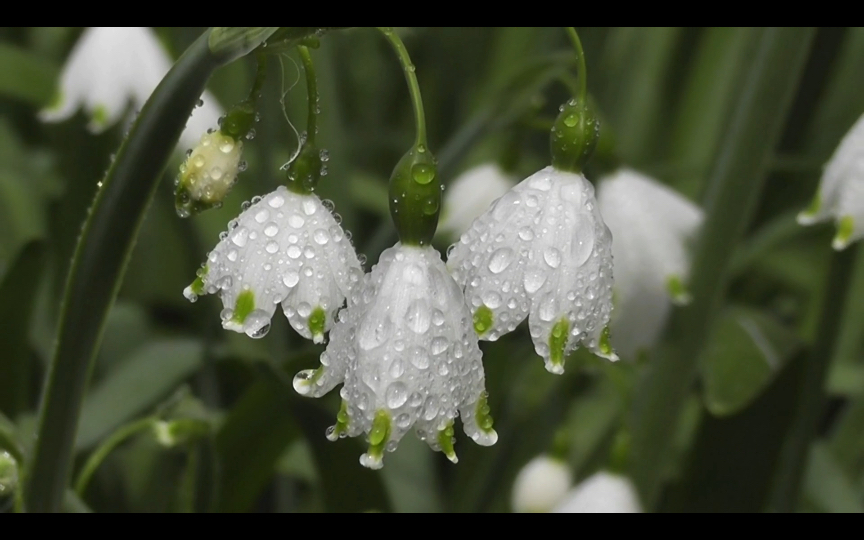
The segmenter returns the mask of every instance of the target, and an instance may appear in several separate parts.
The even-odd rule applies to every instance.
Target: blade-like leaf
[[[139,415],[151,409],[175,390],[179,384],[200,368],[203,361],[203,346],[200,342],[189,339],[173,339],[171,340],[153,341],[142,347],[111,371],[87,396],[82,411],[81,425],[76,443],[76,449],[87,449],[115,429]]]
[[[743,308],[730,308],[725,311],[718,322],[701,359],[701,367],[705,405],[711,413],[717,416],[725,416],[735,414],[745,408],[768,386],[789,360],[800,348],[801,344],[794,334],[772,318],[754,310]]]

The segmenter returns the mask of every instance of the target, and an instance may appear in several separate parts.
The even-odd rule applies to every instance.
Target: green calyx
[[[440,177],[438,178],[436,160],[423,144],[418,144],[402,157],[393,172],[389,184],[390,211],[402,245],[427,245],[431,242],[437,228],[442,198]]]
[[[196,278],[190,286],[191,292],[197,296],[202,296],[205,291],[205,287],[204,280],[209,272],[209,265],[206,265],[199,269],[196,274]]]
[[[374,459],[379,461],[383,456],[386,445],[390,437],[392,425],[390,416],[388,412],[384,410],[379,410],[376,414],[368,437],[369,443],[368,455]]]
[[[438,437],[438,444],[441,450],[452,463],[458,463],[458,459],[456,455],[454,446],[455,434],[453,422],[450,422],[444,429],[439,432]]]
[[[673,303],[680,306],[687,305],[692,301],[692,297],[681,277],[673,275],[667,279],[667,290]]]
[[[250,289],[239,294],[236,300],[235,305],[234,312],[231,319],[234,322],[243,325],[247,318],[255,309],[255,295]]]
[[[314,193],[325,169],[325,164],[321,156],[321,151],[311,143],[307,142],[303,146],[295,159],[290,164],[286,172],[286,187],[293,192],[302,195],[306,195]]]
[[[473,320],[474,329],[478,336],[482,337],[484,335],[492,328],[494,321],[494,315],[491,309],[484,305],[483,305],[474,313]]]
[[[326,312],[320,305],[313,310],[308,320],[309,328],[311,335],[315,338],[323,339],[326,325]]]
[[[568,319],[564,318],[555,324],[551,331],[549,344],[550,354],[550,360],[553,365],[563,367],[567,343],[569,338],[570,324]]]
[[[854,219],[850,216],[844,216],[838,221],[836,234],[833,243],[835,250],[843,250],[848,246],[854,233]]]
[[[494,422],[491,413],[491,409],[488,404],[488,394],[484,392],[481,395],[477,403],[475,412],[477,425],[483,432],[488,434],[493,431]]]
[[[555,122],[551,131],[550,140],[553,167],[559,170],[576,173],[581,173],[584,167],[593,155],[600,138],[600,123],[589,101],[572,99],[560,108],[560,113]]]
[[[339,411],[336,416],[337,424],[327,431],[327,438],[331,441],[335,441],[347,435],[350,418],[347,410],[348,406],[346,402],[343,400]]]
[[[174,448],[178,446],[193,443],[205,437],[211,433],[212,429],[210,422],[201,419],[189,418],[182,418],[174,420],[155,422],[153,426],[154,436],[161,445],[167,448]]]

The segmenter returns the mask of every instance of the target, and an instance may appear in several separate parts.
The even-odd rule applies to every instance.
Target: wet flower
[[[642,513],[642,506],[635,488],[630,480],[626,477],[601,471],[580,483],[568,493],[562,503],[555,508],[554,513]]]
[[[512,498],[512,507],[515,512],[522,513],[546,513],[551,511],[563,500],[571,486],[572,476],[569,467],[562,461],[544,455],[535,458],[526,465],[518,474],[514,484]]]
[[[353,283],[360,281],[362,269],[354,248],[329,208],[315,195],[298,195],[281,186],[264,198],[255,198],[237,219],[231,222],[193,284],[183,293],[193,303],[202,294],[219,294],[225,308],[222,313],[223,327],[258,339],[267,334],[276,307],[280,302],[292,327],[305,338],[322,342]]]
[[[617,352],[626,358],[632,358],[639,350],[653,345],[663,328],[673,303],[686,303],[689,299],[684,284],[688,281],[690,266],[689,245],[703,222],[703,213],[700,208],[671,189],[644,175],[630,169],[621,169],[599,182],[597,198],[600,210],[613,235],[613,253],[615,264],[615,277],[614,288],[615,308],[611,324]]]
[[[393,451],[402,437],[411,429],[434,450],[444,452],[452,462],[458,461],[453,447],[455,418],[461,415],[464,432],[478,444],[491,445],[497,441],[486,398],[482,355],[471,322],[471,316],[461,291],[447,271],[438,252],[429,246],[417,247],[398,245],[383,252],[379,262],[352,293],[333,330],[327,350],[321,355],[321,368],[298,373],[293,386],[303,396],[320,397],[344,381],[341,393],[343,404],[335,426],[328,431],[328,439],[367,434],[370,448],[361,458],[362,465],[375,469],[382,467],[383,451]]]
[[[832,219],[836,222],[837,232],[832,244],[835,250],[843,250],[851,243],[864,237],[864,116],[862,116],[845,136],[824,170],[818,191],[809,208],[799,214],[798,221],[801,225],[808,225]]]
[[[140,110],[172,65],[172,61],[149,27],[88,27],[71,52],[61,75],[59,93],[50,107],[40,112],[39,118],[47,122],[58,122],[70,118],[79,108],[83,108],[90,118],[89,129],[94,132],[100,132],[114,125],[124,117],[130,105],[133,110]],[[180,147],[187,148],[193,146],[208,126],[215,124],[221,112],[215,98],[205,93],[200,107],[194,111],[180,140]]]
[[[603,221],[596,203],[593,186],[580,174],[570,173],[548,167],[527,178],[503,196],[463,234],[449,254],[448,266],[457,282],[464,288],[466,298],[473,312],[474,327],[481,339],[493,341],[512,330],[527,317],[536,352],[544,358],[547,370],[557,374],[563,373],[565,356],[581,344],[600,356],[613,360],[617,359],[610,345],[607,328],[612,308],[612,271],[611,234]]]
[[[185,161],[180,167],[180,173],[175,182],[176,194],[176,210],[181,217],[186,217],[209,208],[221,206],[223,200],[236,181],[238,173],[246,166],[241,163],[243,142],[218,130],[209,130],[201,138],[199,143],[188,153]]]
[[[445,192],[443,211],[438,231],[455,238],[470,227],[474,220],[487,210],[492,203],[513,187],[514,181],[495,164],[484,164],[466,171],[454,180]]]

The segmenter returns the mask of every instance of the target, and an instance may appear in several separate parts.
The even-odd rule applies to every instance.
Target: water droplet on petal
[[[538,270],[528,270],[525,275],[523,284],[527,293],[532,294],[538,291],[546,282],[546,274]]]
[[[557,249],[553,247],[550,247],[545,250],[543,256],[544,260],[549,267],[556,269],[560,266],[561,262],[561,252]]]
[[[329,242],[330,238],[329,234],[324,229],[319,229],[314,232],[313,237],[314,241],[318,244],[323,246]]]
[[[300,277],[298,272],[294,270],[289,270],[283,277],[283,282],[286,287],[291,288],[295,287],[298,284]]]
[[[401,382],[394,382],[386,389],[386,404],[391,410],[399,408],[407,402],[408,396],[407,386]]]
[[[425,333],[429,328],[431,324],[431,313],[427,301],[423,299],[418,299],[411,303],[408,308],[406,315],[407,324],[409,329],[418,334]]]
[[[490,260],[488,267],[490,272],[494,274],[499,274],[508,268],[513,259],[513,251],[509,248],[501,248],[494,252]]]

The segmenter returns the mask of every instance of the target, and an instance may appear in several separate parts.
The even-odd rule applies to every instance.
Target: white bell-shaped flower
[[[544,455],[533,459],[519,472],[514,483],[512,498],[512,507],[515,512],[522,513],[549,513],[563,500],[572,484],[572,475],[567,464],[560,460]]]
[[[342,382],[343,409],[337,417],[337,424],[327,432],[330,440],[367,433],[370,447],[360,460],[364,466],[375,469],[382,467],[383,451],[393,451],[402,437],[413,427],[417,435],[435,450],[444,452],[452,462],[458,461],[453,447],[454,419],[461,415],[464,432],[478,444],[492,446],[497,440],[487,402],[482,356],[463,294],[448,272],[437,251],[430,247],[415,247],[398,244],[382,253],[379,263],[363,278],[362,285],[352,290],[346,309],[340,313],[318,370],[301,372],[295,377],[294,388],[303,396],[320,397]]]
[[[673,303],[686,303],[689,299],[684,285],[689,278],[690,264],[689,246],[703,222],[703,213],[700,208],[670,188],[644,175],[630,169],[621,169],[599,182],[597,200],[601,213],[614,238],[612,251],[615,263],[614,299],[615,305],[611,326],[617,353],[630,360],[642,349],[653,345],[663,329]]]
[[[224,307],[222,318],[224,328],[258,338],[265,336],[277,305],[281,303],[291,325],[299,334],[318,343],[322,342],[352,286],[360,280],[362,268],[354,248],[328,207],[315,195],[299,195],[281,186],[264,198],[255,198],[237,219],[231,222],[193,284],[183,294],[192,302],[201,294],[220,294]]]
[[[527,178],[503,196],[465,232],[449,253],[448,267],[463,290],[473,312],[475,328],[481,339],[493,341],[516,328],[530,313],[529,328],[538,354],[544,358],[547,370],[557,374],[563,373],[564,357],[581,343],[595,353],[611,360],[618,360],[609,343],[607,327],[612,309],[612,238],[596,204],[593,187],[582,175],[564,172],[548,167]]]
[[[825,167],[818,191],[809,208],[799,214],[798,221],[801,225],[809,225],[833,219],[837,226],[837,232],[832,244],[835,250],[843,250],[851,243],[864,237],[864,116],[862,116],[846,135]]]
[[[626,477],[606,472],[599,472],[579,484],[568,493],[563,501],[554,509],[554,513],[642,513],[643,509],[637,492],[632,482]]]
[[[498,165],[490,163],[478,166],[464,172],[450,184],[444,194],[444,201],[440,223],[438,229],[439,233],[448,235],[452,238],[456,238],[469,228],[475,219],[485,212],[493,202],[502,196],[513,187],[515,181],[501,170]]]
[[[47,122],[58,122],[70,118],[79,108],[83,108],[91,119],[89,127],[94,132],[101,132],[121,120],[129,107],[140,110],[173,63],[150,27],[88,27],[73,49],[62,71],[59,92],[52,106],[40,112],[40,119]],[[186,148],[193,146],[208,127],[215,124],[222,113],[214,97],[205,92],[201,105],[193,113],[181,138],[181,147]]]

